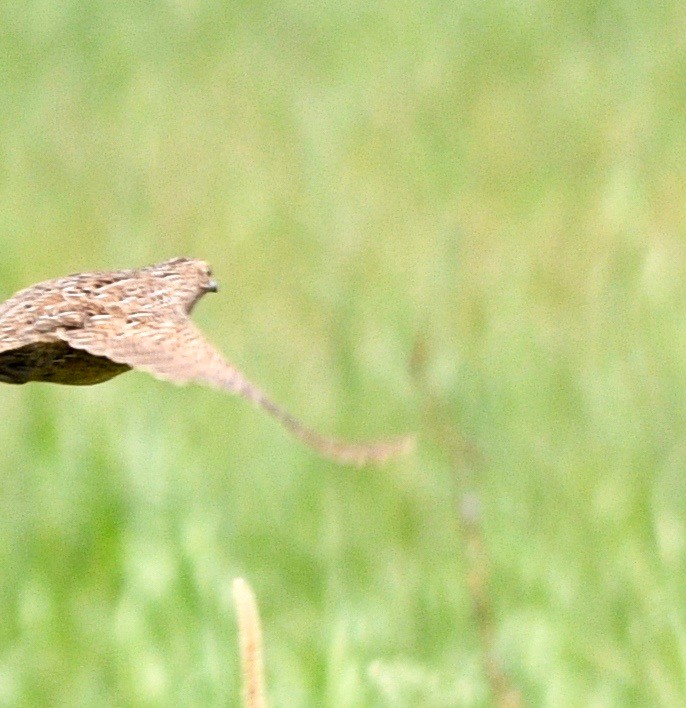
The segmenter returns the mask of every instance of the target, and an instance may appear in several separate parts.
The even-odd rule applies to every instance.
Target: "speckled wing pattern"
[[[109,316],[91,317],[84,328],[61,328],[56,331],[57,336],[73,347],[149,373],[158,378],[181,384],[193,382],[205,384],[240,396],[266,411],[303,442],[323,455],[341,463],[362,465],[368,463],[379,463],[409,450],[414,445],[414,437],[408,436],[367,444],[352,444],[314,432],[272,401],[224,359],[189,319],[172,310],[159,308],[154,311],[140,312],[119,321]]]
[[[29,344],[55,341],[54,332],[61,328],[80,328],[92,317],[106,312],[106,308],[96,298],[89,298],[81,288],[83,282],[91,281],[94,286],[98,285],[97,277],[107,274],[95,273],[76,275],[48,280],[15,293],[10,299],[0,304],[0,353]]]
[[[23,298],[24,294],[29,295],[30,288],[15,294],[10,300],[0,304],[0,353],[21,347],[34,342],[43,341],[42,333],[31,327],[24,326],[24,320],[31,315],[33,300],[29,297]]]

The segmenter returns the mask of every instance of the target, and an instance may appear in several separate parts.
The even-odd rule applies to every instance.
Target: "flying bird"
[[[194,382],[239,395],[264,410],[309,447],[339,463],[360,465],[379,462],[408,451],[413,445],[414,438],[409,436],[369,443],[351,443],[317,433],[275,403],[231,365],[190,320],[189,315],[199,300],[208,292],[217,292],[218,286],[207,263],[199,259],[176,258],[138,269],[82,273],[45,281],[20,291],[0,305],[0,382],[15,384],[37,381],[69,385],[90,385],[103,382],[132,369],[145,371],[158,378],[181,384]]]

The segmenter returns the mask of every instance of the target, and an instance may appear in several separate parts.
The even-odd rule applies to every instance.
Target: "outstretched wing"
[[[30,344],[54,342],[56,338],[54,334],[56,329],[79,327],[83,325],[86,315],[78,310],[65,309],[54,312],[37,311],[31,307],[31,300],[23,299],[16,303],[17,297],[0,305],[0,354],[7,351],[20,348]]]
[[[17,332],[10,329],[4,330],[0,326],[0,355],[4,352],[19,348],[37,341],[41,341],[41,337],[34,333],[31,335]]]
[[[271,400],[257,387],[249,381],[212,346],[190,320],[171,314],[166,318],[160,312],[143,314],[114,326],[111,321],[98,323],[94,317],[84,329],[63,329],[57,335],[71,346],[147,372],[158,378],[181,384],[192,382],[200,383],[241,396],[267,412],[304,443],[326,457],[340,463],[363,465],[369,463],[379,463],[410,450],[415,442],[413,437],[404,437],[365,444],[348,443],[331,437],[321,435],[303,424]]]

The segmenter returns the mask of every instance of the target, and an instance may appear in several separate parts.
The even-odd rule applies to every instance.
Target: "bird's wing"
[[[0,353],[20,347],[27,343],[24,341],[25,337],[20,336],[16,323],[12,318],[7,316],[9,308],[9,302],[0,303]]]
[[[35,341],[40,341],[39,337],[35,336],[31,337],[24,335],[20,335],[13,331],[9,330],[5,331],[0,327],[0,355],[4,352],[25,346]]]
[[[64,329],[57,334],[71,346],[147,372],[158,378],[181,384],[192,382],[200,383],[238,395],[264,410],[307,445],[323,455],[340,463],[361,465],[369,463],[379,463],[410,450],[414,443],[414,437],[405,437],[370,443],[356,444],[321,435],[306,426],[268,398],[261,390],[249,381],[234,367],[227,362],[221,354],[188,319],[177,316],[164,317],[145,316],[140,322],[114,328],[110,321],[100,326],[95,322],[82,329]]]
[[[15,304],[12,309],[0,307],[0,353],[32,344],[44,342],[55,342],[54,330],[83,326],[86,314],[76,311],[66,310],[48,314],[43,313],[37,316],[33,313],[22,312]]]

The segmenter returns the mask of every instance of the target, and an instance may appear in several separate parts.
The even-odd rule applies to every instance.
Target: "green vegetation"
[[[173,388],[137,372],[88,389],[0,386],[0,706],[213,706],[238,704],[240,680],[231,584],[236,575],[248,578],[261,604],[269,694],[275,706],[479,706],[493,703],[482,638],[491,630],[499,665],[529,706],[684,705],[686,694],[686,76],[683,6],[675,3],[423,3],[105,2],[88,3],[4,2],[0,11],[0,298],[41,279],[77,271],[129,267],[187,254],[210,260],[223,289],[200,303],[195,318],[229,357],[289,409],[321,430],[356,438],[419,430],[417,455],[379,469],[349,470],[318,460],[253,409],[210,390]],[[475,614],[467,580],[484,559],[469,552],[457,502],[468,488],[482,509],[476,528],[490,556],[489,616]],[[416,343],[422,343],[428,391],[449,425],[439,436],[409,372]],[[458,440],[456,460],[444,448]]]

